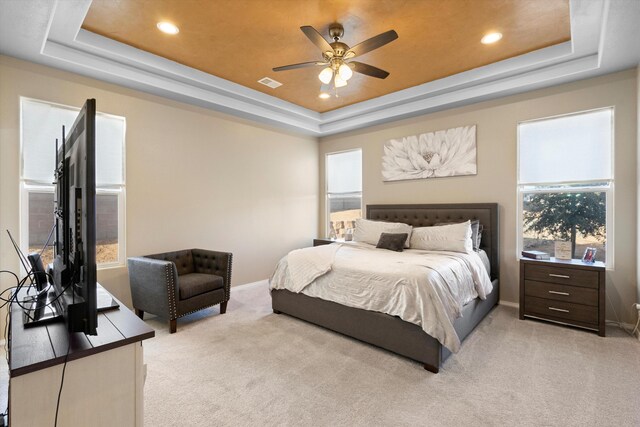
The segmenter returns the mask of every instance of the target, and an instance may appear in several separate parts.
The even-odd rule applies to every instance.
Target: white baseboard
[[[499,305],[502,305],[515,308],[519,308],[519,303],[512,302],[508,301],[500,300],[499,303]]]
[[[605,320],[606,324],[609,324],[617,326],[622,326],[628,330],[629,331],[633,330],[633,329],[635,326],[635,324],[633,324],[621,322],[616,321],[616,320],[607,319]]]
[[[241,290],[249,289],[253,287],[261,286],[267,286],[268,284],[268,279],[263,279],[263,280],[232,286],[231,290],[238,290],[243,289]]]

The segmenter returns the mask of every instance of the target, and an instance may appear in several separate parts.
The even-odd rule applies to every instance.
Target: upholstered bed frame
[[[437,340],[424,332],[420,326],[406,322],[395,316],[345,306],[332,302],[285,290],[271,290],[273,312],[284,313],[388,350],[415,360],[424,364],[424,368],[435,373],[450,354]],[[461,316],[453,324],[461,341],[469,334],[499,301],[499,268],[498,205],[494,203],[486,204],[377,205],[367,205],[366,218],[373,220],[406,223],[415,227],[430,226],[437,223],[479,219],[484,228],[480,247],[487,253],[490,261],[493,290],[484,301],[477,298],[464,306]]]

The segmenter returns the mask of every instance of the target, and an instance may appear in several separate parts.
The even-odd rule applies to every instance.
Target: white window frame
[[[613,106],[604,107],[523,121],[517,122],[517,168],[516,172],[517,182],[517,202],[516,233],[518,237],[516,255],[519,259],[524,246],[523,211],[523,195],[534,193],[574,193],[597,192],[606,193],[606,218],[605,222],[606,230],[606,255],[605,264],[607,270],[614,270],[614,220],[615,154],[615,110]],[[560,182],[538,183],[534,185],[520,182],[520,125],[525,124],[584,114],[604,110],[611,110],[611,179],[574,182]]]
[[[325,155],[325,178],[324,182],[325,190],[325,226],[324,224],[325,237],[328,237],[330,233],[330,200],[332,197],[349,198],[353,198],[360,197],[360,209],[363,214],[363,191],[357,192],[335,193],[330,193],[328,187],[328,162],[327,160],[330,155],[342,154],[343,153],[359,151],[362,159],[362,148],[356,148],[354,149],[350,149],[327,153]]]
[[[79,112],[80,108],[65,105],[28,97],[20,97],[20,165],[19,169],[20,179],[20,222],[19,226],[20,232],[20,246],[23,252],[29,251],[29,193],[33,192],[40,193],[54,193],[54,185],[50,183],[33,181],[24,179],[24,157],[22,105],[23,101],[29,101],[42,103],[61,108]],[[118,196],[118,257],[116,261],[97,264],[97,269],[120,268],[126,265],[126,226],[125,222],[126,214],[126,117],[99,112],[95,115],[123,119],[124,123],[123,130],[123,185],[96,186],[96,195],[107,194],[114,194]],[[56,167],[52,164],[52,170]]]

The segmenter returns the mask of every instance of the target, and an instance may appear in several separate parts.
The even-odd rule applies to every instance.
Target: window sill
[[[98,265],[97,268],[98,271],[103,270],[108,270],[113,269],[124,268],[126,267],[126,263],[116,262],[112,263],[106,263]]]

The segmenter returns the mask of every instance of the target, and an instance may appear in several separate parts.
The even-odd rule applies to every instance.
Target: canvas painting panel
[[[383,181],[392,181],[470,175],[477,175],[476,125],[471,125],[445,130],[425,133],[396,139],[392,139],[385,143],[382,164]]]

